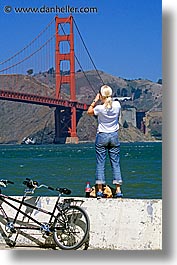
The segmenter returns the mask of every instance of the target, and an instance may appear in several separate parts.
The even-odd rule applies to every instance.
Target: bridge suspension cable
[[[49,24],[36,36],[33,40],[22,49],[16,53],[12,56],[5,60],[1,62],[0,61],[0,65],[4,64],[13,59],[21,53],[23,52],[28,48],[42,35],[50,26],[54,21],[54,17]]]
[[[20,83],[20,88],[22,92],[28,93],[29,90],[30,93],[37,94],[38,93],[35,87],[38,86],[40,81],[43,88],[42,93],[43,96],[53,95],[55,92],[55,71],[54,67],[55,63],[55,36],[54,25],[55,18],[53,18],[41,32],[30,42],[22,49],[4,61],[0,62],[0,89],[7,89],[11,87],[13,91],[18,91],[18,86]],[[97,95],[98,88],[94,86],[94,82],[92,77],[97,75],[100,80],[102,84],[105,84],[95,64],[87,47],[79,29],[74,19],[73,18],[74,25],[77,32],[78,40],[76,47],[79,45],[81,49],[79,52],[74,54],[77,65],[80,69],[76,72],[82,72],[83,76],[87,82],[86,86],[88,84],[92,91]],[[88,65],[85,64],[89,62],[88,61],[92,63],[91,70],[93,67],[95,71],[94,75],[87,74]],[[63,70],[65,65],[70,71],[67,60],[63,60],[61,70],[64,76],[68,72]],[[60,25],[63,34],[68,35],[65,31],[65,23],[67,30],[67,19],[66,22],[61,24]],[[28,82],[26,82],[27,78],[24,76],[28,76],[28,80],[31,80],[31,82],[35,82],[35,86],[30,86],[30,91],[28,88]],[[47,86],[52,90],[47,91]],[[64,98],[67,93],[63,93]],[[68,53],[63,50],[62,53]],[[89,94],[87,98],[89,102]],[[78,53],[83,52],[83,55]],[[85,53],[87,57],[85,59]],[[83,78],[82,82],[85,82]],[[70,43],[68,40],[69,45],[70,47]],[[64,42],[62,45],[65,46]],[[8,83],[11,82],[11,85]]]
[[[84,47],[91,62],[98,76],[101,81],[101,82],[104,86],[104,82],[95,64],[87,47],[83,38],[75,21],[73,17],[73,21],[76,29],[79,35],[81,41]],[[86,73],[85,72],[81,63],[76,54],[75,52],[75,59],[77,62],[85,77],[85,78],[87,81],[89,85],[95,94],[97,94],[97,92],[93,86],[88,78]],[[61,29],[65,36],[66,35],[67,35],[65,31],[63,26],[61,25],[60,24]],[[69,40],[68,43],[70,46]]]
[[[92,63],[92,64],[94,67],[97,73],[97,74],[99,77],[103,85],[104,85],[104,82],[100,74],[99,73],[99,72],[94,62],[88,49],[82,36],[76,23],[73,17],[74,24],[77,30],[79,35],[82,42],[89,57]]]
[[[52,19],[38,35],[22,49],[16,53],[12,56],[5,60],[0,63],[0,88],[2,91],[7,90],[11,91],[12,93],[17,92],[36,95],[39,96],[40,92],[42,96],[49,96],[49,94],[52,98],[55,93],[55,85],[54,78],[55,80],[54,72],[55,50],[55,19]]]
[[[28,56],[24,58],[20,61],[19,61],[16,63],[1,70],[0,71],[1,72],[3,72],[12,68],[22,63],[27,60],[38,52],[42,49],[44,48],[42,47],[44,47],[55,37],[55,33],[51,38],[46,41],[45,43],[32,53]]]

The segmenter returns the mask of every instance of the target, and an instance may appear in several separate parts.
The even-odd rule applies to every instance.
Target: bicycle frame
[[[56,216],[55,214],[60,198],[60,196],[59,195],[54,206],[53,211],[46,211],[46,210],[36,206],[29,203],[25,202],[25,200],[27,197],[28,196],[23,196],[21,201],[13,197],[8,196],[1,193],[0,194],[0,200],[11,207],[15,210],[17,211],[12,223],[13,223],[14,226],[16,222],[19,214],[20,213],[24,216],[28,218],[35,223],[39,225],[39,227],[23,226],[14,227],[14,228],[19,229],[29,229],[40,230],[40,226],[42,225],[42,222],[37,221],[36,219],[32,217],[28,214],[22,210],[21,211],[22,206],[26,206],[32,208],[30,209],[36,210],[50,216],[49,222],[47,223],[51,223],[54,217],[55,220]],[[2,212],[4,219],[8,222],[10,222],[10,220],[1,204],[0,207],[0,211]],[[19,207],[14,206],[11,202],[10,202],[6,200],[10,200],[14,202],[19,203]]]
[[[16,234],[15,239],[8,241],[7,245],[15,247],[16,242],[17,238],[20,233],[20,230],[29,230],[27,229],[35,230],[39,230],[42,235],[48,236],[52,236],[54,241],[55,247],[57,246],[61,249],[67,250],[76,249],[80,248],[85,243],[85,250],[88,246],[89,232],[89,219],[86,213],[80,206],[76,205],[78,203],[82,204],[84,200],[76,200],[73,198],[67,198],[60,202],[60,198],[62,194],[67,195],[71,193],[70,189],[57,187],[56,189],[53,188],[44,184],[40,184],[36,181],[27,178],[23,183],[27,188],[24,192],[22,199],[17,198],[3,194],[0,188],[0,210],[2,219],[5,220],[5,231],[9,233],[8,239],[13,235],[11,234]],[[25,200],[28,198],[35,198],[32,196],[28,196],[34,194],[35,190],[41,188],[42,186],[51,190],[55,190],[58,192],[58,196],[55,202],[52,210],[45,209],[40,206],[38,208],[38,204],[34,204]],[[6,187],[8,183],[14,184],[12,181],[0,179],[0,186]],[[44,215],[44,219],[39,216],[38,221],[35,217],[35,213],[31,216],[34,210]],[[4,205],[9,206],[13,211],[13,216],[6,214],[9,212],[5,209]],[[46,223],[45,219],[46,215],[48,217]],[[24,205],[27,209],[22,209]],[[27,221],[24,220],[28,217]]]

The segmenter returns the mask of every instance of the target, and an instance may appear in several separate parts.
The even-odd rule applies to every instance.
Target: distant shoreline
[[[73,143],[66,143],[58,144],[52,143],[36,144],[29,144],[13,143],[0,143],[0,146],[5,145],[10,145],[8,146],[12,145],[10,146],[17,145],[32,146],[47,145],[69,145]],[[120,143],[161,143],[164,141],[160,140],[157,140],[153,141],[120,141]],[[91,143],[93,144],[96,142],[94,141],[79,141],[78,144],[87,144]],[[75,145],[77,145],[76,143]]]
[[[148,143],[161,142],[162,144],[162,140],[157,140],[151,141],[152,140],[148,141],[120,141],[120,143],[134,143],[139,142],[144,143]],[[79,141],[79,143],[94,143],[94,141]]]

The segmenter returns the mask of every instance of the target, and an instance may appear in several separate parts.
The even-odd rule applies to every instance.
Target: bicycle
[[[77,200],[73,198],[67,198],[60,202],[60,198],[62,194],[66,195],[70,195],[71,191],[66,188],[55,188],[51,187],[44,184],[40,184],[36,181],[27,178],[23,183],[26,187],[22,200],[2,194],[0,188],[0,201],[8,205],[13,208],[16,212],[14,219],[10,218],[7,214],[1,203],[0,208],[2,215],[6,222],[5,227],[6,232],[12,234],[17,233],[15,240],[8,245],[15,247],[18,234],[17,231],[19,230],[28,229],[39,230],[44,235],[49,236],[53,236],[54,241],[56,245],[61,249],[66,250],[75,250],[81,247],[84,243],[88,244],[90,224],[88,216],[84,209],[80,206],[75,204],[84,202],[81,200]],[[58,196],[52,211],[49,211],[40,207],[38,207],[27,202],[25,200],[29,194],[34,194],[35,190],[43,187],[51,190],[55,190],[58,192]],[[44,223],[39,221],[22,210],[22,206],[30,207],[30,209],[35,210],[44,214],[50,216],[49,221]],[[19,213],[28,218],[35,224],[33,225],[22,225],[18,224],[17,220]],[[12,181],[0,179],[0,186],[6,188],[8,184],[14,184]],[[15,202],[20,205],[17,207],[9,201]]]

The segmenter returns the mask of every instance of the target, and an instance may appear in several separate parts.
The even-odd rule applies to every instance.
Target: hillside
[[[91,103],[92,99],[99,90],[102,83],[101,79],[107,84],[112,87],[114,96],[130,96],[133,100],[125,102],[122,102],[122,109],[135,107],[137,111],[143,111],[149,113],[148,128],[149,134],[145,136],[140,130],[130,124],[125,128],[121,125],[120,132],[120,141],[150,141],[154,140],[153,133],[156,134],[161,135],[162,127],[162,85],[148,80],[144,80],[140,79],[136,80],[128,80],[112,76],[101,71],[99,72],[101,80],[95,71],[88,71],[86,73],[89,81],[92,86],[91,88],[82,71],[76,74],[76,92],[78,101],[87,103]],[[30,136],[36,138],[37,143],[53,143],[55,131],[54,122],[54,108],[50,108],[42,106],[0,100],[0,143],[21,143],[24,137]],[[15,78],[14,86],[17,91],[29,91],[29,93],[39,93],[45,95],[55,95],[55,79],[53,74],[49,72],[46,73],[42,73],[31,76],[18,75],[14,76],[0,76],[0,88],[4,87],[8,87],[8,83],[10,83],[11,79]],[[80,141],[94,141],[95,137],[97,122],[96,117],[89,117],[84,111],[77,125],[77,132]],[[62,89],[62,98],[69,98],[68,92],[69,88],[66,84]]]

